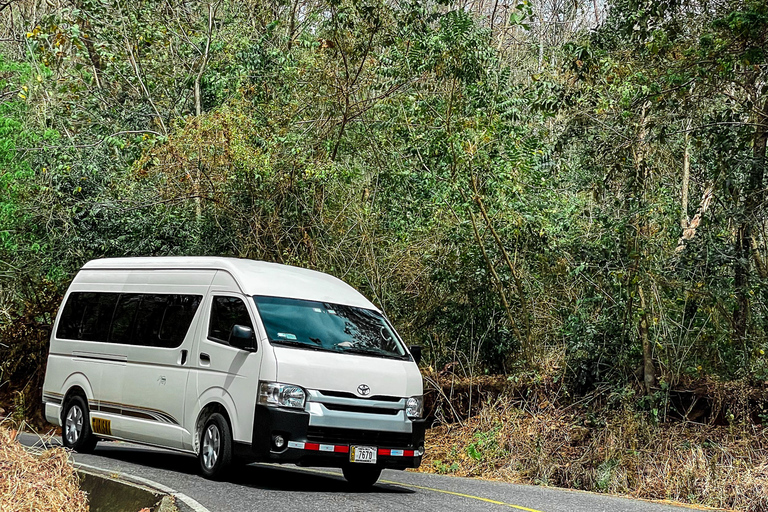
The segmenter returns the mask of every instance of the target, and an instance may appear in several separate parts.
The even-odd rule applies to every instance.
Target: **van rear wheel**
[[[228,422],[225,417],[218,413],[214,413],[208,418],[202,431],[201,430],[199,460],[201,471],[204,477],[211,479],[219,479],[225,476],[226,472],[229,468],[232,461],[232,437]]]
[[[98,440],[91,430],[89,410],[85,401],[81,396],[73,396],[65,403],[62,425],[62,440],[64,446],[80,453],[88,453],[92,452],[96,445]]]
[[[350,485],[359,490],[365,490],[370,488],[376,483],[380,476],[382,471],[381,467],[370,465],[347,465],[342,468],[343,475]]]

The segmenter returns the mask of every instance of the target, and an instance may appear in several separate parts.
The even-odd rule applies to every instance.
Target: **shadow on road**
[[[233,483],[259,489],[294,492],[299,491],[337,493],[375,493],[398,494],[413,494],[413,490],[394,485],[380,483],[368,490],[361,491],[350,486],[342,476],[322,473],[318,470],[298,468],[294,466],[284,466],[252,464],[235,470],[234,474],[228,479]]]
[[[92,454],[99,456],[143,466],[193,475],[198,473],[198,462],[193,456],[175,452],[152,448],[138,447],[134,445],[125,445],[121,443],[107,442],[100,442]],[[77,460],[77,454],[74,459]]]
[[[225,481],[252,488],[266,490],[293,492],[357,493],[414,494],[413,490],[390,484],[379,483],[369,490],[361,491],[351,487],[341,475],[329,474],[319,470],[298,468],[294,466],[282,466],[261,464],[235,465]],[[159,449],[138,447],[121,443],[101,442],[93,453],[94,455],[138,465],[190,475],[198,475],[198,461],[193,456]]]

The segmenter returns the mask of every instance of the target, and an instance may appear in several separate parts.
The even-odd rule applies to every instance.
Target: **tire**
[[[347,465],[342,468],[343,475],[350,485],[356,489],[361,490],[366,490],[371,488],[376,483],[380,476],[383,468],[377,466],[360,464],[362,465]]]
[[[202,475],[206,478],[216,480],[224,477],[232,462],[232,436],[229,424],[225,417],[218,413],[214,413],[207,419],[200,435],[200,449],[198,458]]]
[[[91,430],[89,411],[85,399],[78,395],[67,400],[62,418],[62,442],[65,447],[81,453],[88,453],[92,452],[96,445],[98,440]]]

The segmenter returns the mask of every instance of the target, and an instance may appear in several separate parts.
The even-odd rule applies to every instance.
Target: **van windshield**
[[[273,297],[253,296],[271,344],[276,345],[292,346],[305,349],[338,352],[388,358],[405,359],[409,357],[403,345],[382,315],[378,312],[357,307],[313,301]]]

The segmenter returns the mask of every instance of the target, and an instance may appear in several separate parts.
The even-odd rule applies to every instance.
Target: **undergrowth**
[[[16,431],[0,423],[0,512],[87,512],[89,508],[85,494],[79,487],[79,479],[68,459],[68,453],[62,448],[52,448],[37,456],[25,450],[16,439]]]
[[[427,449],[420,471],[496,479],[511,482],[554,486],[658,500],[666,500],[753,512],[768,512],[768,427],[751,422],[747,409],[739,409],[738,404],[748,401],[732,397],[731,402],[719,404],[725,414],[713,413],[708,424],[671,419],[659,401],[638,400],[634,392],[623,390],[571,401],[552,390],[550,381],[529,382],[526,386],[510,385],[500,391],[484,378],[486,393],[474,391],[479,404],[468,417],[427,430]],[[442,378],[442,384],[458,395],[462,386]],[[717,418],[727,418],[722,425]],[[433,383],[441,379],[427,379]]]

